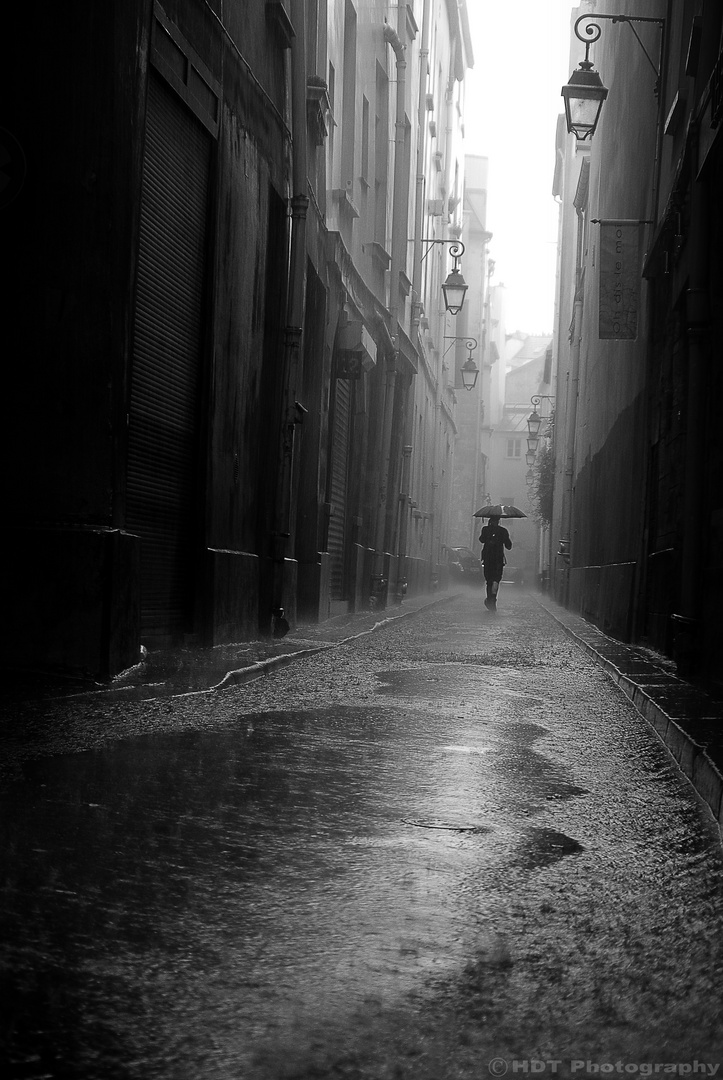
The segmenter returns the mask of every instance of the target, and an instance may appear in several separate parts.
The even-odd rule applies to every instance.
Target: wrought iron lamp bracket
[[[432,245],[441,244],[446,244],[450,245],[450,254],[455,262],[455,269],[465,250],[465,246],[460,240],[428,239],[422,239],[421,243],[429,246],[422,256],[420,262],[424,261],[430,252]]]
[[[453,342],[460,341],[465,341],[465,348],[467,348],[470,353],[478,347],[478,341],[474,338],[466,336],[451,336],[445,335],[443,340],[449,340]],[[442,358],[444,358],[454,345],[449,345],[445,351]]]
[[[655,94],[658,95],[662,70],[664,38],[665,30],[665,19],[649,17],[634,17],[620,14],[586,13],[577,19],[574,26],[574,32],[578,39],[585,44],[586,50],[584,65],[590,65],[589,56],[590,46],[600,38],[602,31],[596,20],[608,20],[614,23],[627,23],[656,75]],[[657,25],[660,30],[660,44],[659,57],[657,65],[650,55],[633,23],[643,23]],[[592,20],[584,28],[585,37],[578,28],[586,20]]]

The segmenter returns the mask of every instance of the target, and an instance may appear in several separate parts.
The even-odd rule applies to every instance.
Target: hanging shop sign
[[[342,351],[337,354],[335,372],[337,378],[344,379],[357,379],[362,375],[363,371],[361,353],[349,351]]]
[[[599,339],[634,340],[637,336],[640,272],[640,226],[643,222],[636,220],[600,221],[599,330]]]

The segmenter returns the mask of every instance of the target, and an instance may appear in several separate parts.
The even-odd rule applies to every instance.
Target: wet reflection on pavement
[[[719,1053],[723,1047],[722,901],[720,856],[699,807],[638,715],[551,624],[520,597],[488,633],[472,601],[367,639],[334,658],[327,654],[216,700],[180,703],[162,731],[124,738],[95,727],[89,711],[83,752],[25,757],[21,778],[4,784],[1,807],[4,850],[2,974],[11,1004],[11,1070],[18,1077],[269,1080],[278,1077],[468,1077],[486,1075],[491,1056],[561,1057],[600,1053]]]

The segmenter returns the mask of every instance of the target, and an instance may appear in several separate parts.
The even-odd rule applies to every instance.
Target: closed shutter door
[[[188,628],[192,614],[198,435],[198,402],[202,304],[211,141],[203,128],[161,79],[150,73],[138,260],[130,413],[127,488],[127,525],[142,537],[142,630],[148,638],[176,638]]]
[[[345,379],[336,379],[335,388],[330,484],[330,501],[333,509],[329,520],[328,543],[328,551],[330,558],[330,586],[332,599],[344,599],[344,565],[346,512],[348,481],[348,464],[351,394],[351,382]]]

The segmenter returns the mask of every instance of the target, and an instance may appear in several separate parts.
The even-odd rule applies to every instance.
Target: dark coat
[[[501,581],[505,561],[504,549],[512,549],[512,543],[507,529],[499,525],[488,524],[482,528],[479,539],[482,544],[481,558],[483,563],[485,579],[489,581]]]

